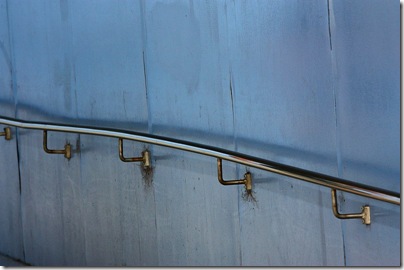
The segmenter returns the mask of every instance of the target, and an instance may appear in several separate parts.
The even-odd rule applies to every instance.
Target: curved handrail
[[[142,142],[181,150],[222,159],[267,171],[301,180],[333,189],[338,190],[398,205],[400,205],[400,193],[366,185],[343,179],[299,168],[252,156],[237,152],[192,142],[150,134],[111,128],[102,128],[86,126],[60,124],[41,122],[33,122],[0,116],[0,124],[12,126],[20,128],[54,131],[112,137]]]

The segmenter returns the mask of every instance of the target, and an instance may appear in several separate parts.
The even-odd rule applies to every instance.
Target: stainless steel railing
[[[241,153],[215,147],[182,140],[144,133],[116,129],[51,123],[25,121],[17,119],[0,116],[0,124],[26,129],[31,129],[84,134],[102,136],[118,138],[122,150],[122,139],[130,140],[162,146],[218,158],[218,171],[221,172],[221,160],[225,160],[270,172],[290,177],[330,188],[332,189],[333,199],[335,199],[335,190],[338,190],[394,204],[399,205],[401,201],[399,193],[370,186],[339,178],[307,170],[252,156]],[[247,188],[251,188],[251,180],[249,175],[244,177],[246,179],[225,181],[221,177],[221,173],[217,176],[222,184],[245,184]],[[120,158],[123,158],[122,154],[120,149]],[[140,160],[142,158],[134,158]]]

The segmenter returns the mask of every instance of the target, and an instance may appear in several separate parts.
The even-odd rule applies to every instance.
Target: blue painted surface
[[[332,33],[334,49],[337,123],[337,153],[339,157],[339,177],[355,179],[359,182],[391,190],[400,191],[400,13],[399,1],[384,1],[372,0],[365,5],[355,2],[347,6],[337,0],[332,3],[334,18]],[[344,211],[354,211],[364,204],[372,205],[372,225],[365,229],[356,222],[343,222],[343,230],[347,265],[400,265],[400,207],[381,203],[376,201],[342,193],[344,200],[341,206]]]
[[[17,144],[15,138],[15,130],[13,127],[12,132],[13,141],[4,141],[4,137],[0,137],[0,191],[0,253],[4,253],[15,258],[23,258],[23,245],[21,214],[20,189],[18,165]],[[12,50],[9,40],[9,29],[7,9],[7,3],[3,1],[0,4],[0,98],[1,113],[6,116],[13,117],[15,112],[14,107],[14,96],[12,84],[13,71],[12,64]],[[0,132],[3,132],[4,127],[0,127]]]
[[[19,157],[21,183],[22,231],[25,257],[23,261],[39,265],[79,264],[83,262],[82,241],[83,241],[81,224],[76,220],[82,216],[80,195],[82,191],[77,184],[80,180],[79,159],[73,152],[74,158],[68,161],[62,156],[46,155],[42,148],[42,132],[31,130],[18,130]],[[24,119],[50,120],[58,115],[66,117],[74,117],[76,113],[74,97],[72,93],[69,59],[66,47],[66,40],[65,29],[61,19],[59,3],[55,2],[35,2],[25,3],[9,1],[8,8],[11,40],[14,51],[13,58],[15,74],[14,89],[17,98],[16,113],[17,117]],[[65,142],[70,142],[75,150],[77,136],[73,134],[61,134],[49,132],[48,146],[53,149],[63,148]],[[33,111],[32,108],[37,108],[41,111]]]
[[[337,176],[335,149],[335,119],[329,36],[327,24],[327,3],[323,1],[280,1],[270,3],[262,2],[252,5],[247,2],[236,2],[232,9],[235,25],[231,32],[231,65],[235,114],[237,149],[257,156],[308,169]],[[343,246],[339,221],[334,219],[331,212],[329,190],[303,183],[297,183],[292,179],[254,170],[256,205],[245,203],[240,204],[240,214],[243,249],[242,258],[245,265],[273,265],[277,266],[290,265],[343,265]],[[241,167],[240,170],[243,174],[247,168]]]
[[[144,36],[148,97],[152,120],[151,131],[156,134],[168,135],[183,139],[194,140],[232,149],[233,145],[233,123],[229,87],[229,72],[226,63],[226,40],[218,37],[215,33],[224,27],[224,17],[225,3],[192,2],[186,1],[175,2],[155,1],[145,1],[144,7],[146,36]],[[159,263],[163,265],[241,265],[238,211],[238,196],[236,187],[226,188],[218,185],[215,163],[211,158],[203,157],[168,149],[154,148],[155,162],[154,186],[156,194],[156,217]],[[234,173],[228,173],[227,177],[235,177]]]
[[[396,191],[400,191],[399,120],[399,4],[393,1],[205,1],[55,1],[43,0],[33,2],[0,0],[0,72],[0,114],[30,120],[39,120],[118,127],[205,143]],[[160,147],[125,141],[125,156],[137,156],[146,147],[152,152],[153,173],[147,176],[138,164],[123,163],[118,159],[117,139],[58,133],[49,133],[49,145],[58,149],[67,141],[73,145],[73,157],[69,162],[61,156],[46,155],[42,149],[41,131],[18,130],[18,141],[1,142],[0,163],[0,191],[0,252],[35,265],[83,265],[96,266],[143,265],[147,266],[252,265],[276,266],[400,265],[400,207],[339,192],[341,212],[357,212],[362,204],[372,206],[372,225],[365,227],[360,220],[338,220],[332,215],[329,189],[253,169],[254,199],[246,198],[242,187],[224,187],[217,182],[215,159]],[[241,177],[248,168],[224,162],[225,179]],[[15,149],[18,142],[19,166]]]

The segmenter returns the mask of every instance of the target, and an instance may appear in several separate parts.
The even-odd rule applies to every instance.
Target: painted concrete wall
[[[16,137],[13,135],[13,141],[5,141],[3,136],[0,139],[0,205],[0,252],[15,258],[24,258],[22,231],[21,206],[21,198],[20,193],[21,187],[20,182],[18,162],[18,149]],[[1,1],[0,4],[0,95],[0,102],[1,114],[10,117],[15,117],[15,101],[13,81],[12,49],[9,37],[9,31],[7,5],[6,1]],[[15,134],[15,129],[12,129],[12,133]],[[2,133],[4,127],[0,127]]]
[[[221,147],[395,191],[400,191],[400,94],[399,1],[393,1],[190,1],[90,1],[68,0],[14,1],[0,0],[0,102],[0,114],[23,119],[115,127],[174,137]],[[357,212],[364,203],[372,206],[372,224],[366,227],[358,220],[338,220],[332,215],[329,189],[230,163],[224,162],[224,178],[241,177],[248,168],[254,175],[254,198],[245,197],[243,187],[221,186],[217,180],[215,159],[141,143],[125,141],[125,155],[138,155],[146,147],[152,152],[153,172],[147,175],[138,164],[123,163],[118,159],[117,139],[49,132],[49,147],[58,148],[69,142],[73,145],[73,157],[69,162],[62,156],[46,155],[42,149],[41,131],[18,130],[11,142],[0,140],[0,235],[0,252],[34,265],[144,265],[153,266],[198,265],[235,266],[400,265],[400,207],[340,192],[339,196],[341,212]]]

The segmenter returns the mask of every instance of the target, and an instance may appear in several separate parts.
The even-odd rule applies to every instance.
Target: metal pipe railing
[[[93,135],[111,137],[130,140],[162,146],[186,151],[230,161],[236,163],[301,180],[330,188],[333,190],[338,190],[370,198],[394,204],[400,205],[400,193],[374,187],[335,177],[311,171],[248,155],[242,153],[187,141],[150,134],[116,129],[84,126],[59,124],[40,122],[33,122],[0,116],[0,124],[17,127],[18,128],[43,130]]]

